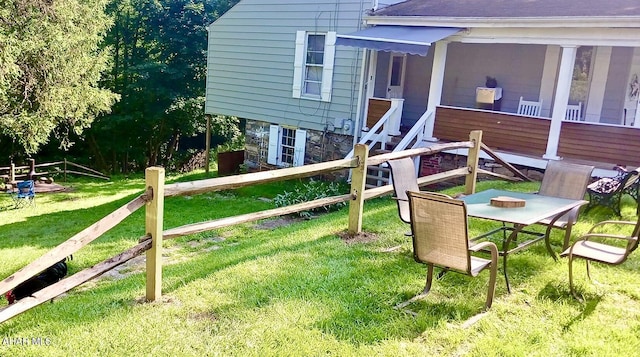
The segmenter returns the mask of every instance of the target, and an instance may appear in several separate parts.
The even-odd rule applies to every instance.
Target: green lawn
[[[411,306],[417,317],[392,308],[423,289],[426,268],[412,259],[410,239],[404,236],[409,227],[398,220],[395,203],[387,197],[365,202],[363,224],[368,240],[347,243],[339,236],[347,227],[347,208],[282,227],[274,221],[242,225],[165,242],[163,301],[143,304],[145,276],[135,264],[120,270],[121,275],[111,275],[89,283],[0,325],[0,356],[229,356],[415,356],[419,355],[474,356],[636,356],[640,347],[640,314],[639,253],[619,267],[592,265],[592,274],[601,284],[588,282],[583,264],[576,264],[575,273],[578,292],[586,298],[582,304],[569,295],[566,259],[554,262],[541,243],[508,259],[512,293],[507,295],[501,265],[493,308],[476,323],[466,327],[466,322],[483,310],[488,273],[472,278],[451,272],[435,282],[430,296]],[[0,277],[4,278],[141,193],[144,183],[140,177],[109,182],[79,181],[68,184],[73,192],[38,195],[36,209],[11,210],[9,197],[0,197]],[[274,207],[267,200],[291,186],[288,182],[238,190],[166,199],[165,228]],[[140,211],[75,255],[69,266],[74,273],[133,246],[144,233],[144,211]],[[610,218],[606,211],[596,209],[581,217],[573,236],[585,231],[595,222]],[[495,187],[533,192],[538,185],[530,183],[481,182],[477,190]],[[623,219],[636,220],[634,204],[628,197],[624,199]],[[472,236],[488,229],[492,223],[471,220]],[[204,177],[200,175],[170,178],[167,182]],[[553,240],[558,251],[562,232],[554,232]],[[31,345],[31,338],[40,339],[40,345]],[[446,190],[453,195],[461,189]]]

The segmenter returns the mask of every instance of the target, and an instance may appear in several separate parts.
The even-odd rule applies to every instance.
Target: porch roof
[[[403,16],[414,17],[418,16],[429,17],[464,18],[533,18],[540,17],[564,19],[568,17],[632,17],[640,15],[640,3],[636,0],[610,0],[606,1],[598,0],[513,0],[506,1],[502,0],[471,1],[465,0],[408,0],[403,2],[397,3],[373,12],[372,16]]]
[[[461,28],[443,27],[400,26],[399,26],[375,26],[352,33],[348,34],[337,34],[336,45],[373,49],[379,51],[396,52],[420,55],[425,57],[429,48],[432,43],[450,36],[462,30]]]

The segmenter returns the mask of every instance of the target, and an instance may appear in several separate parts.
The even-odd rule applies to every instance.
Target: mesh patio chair
[[[587,186],[590,180],[594,167],[592,166],[568,163],[554,160],[550,160],[547,164],[538,194],[547,196],[579,200],[584,199]],[[547,218],[537,223],[539,223],[547,226],[546,236],[548,236],[552,228],[556,228],[565,230],[565,235],[562,250],[567,249],[570,239],[572,226],[577,221],[580,207],[575,208],[551,224],[553,217]]]
[[[531,116],[540,116],[541,109],[542,105],[542,100],[538,101],[540,102],[524,100],[522,95],[519,100],[518,111],[517,109],[517,114]]]
[[[624,172],[620,175],[614,178],[604,177],[592,183],[587,186],[587,191],[589,198],[589,203],[586,208],[585,212],[596,206],[603,206],[613,210],[614,213],[619,216],[621,215],[621,205],[622,197],[627,194],[633,197],[636,202],[636,215],[640,214],[640,208],[638,204],[640,197],[639,187],[640,183],[640,167],[630,172]]]
[[[581,300],[575,292],[573,284],[573,272],[572,265],[574,259],[582,259],[586,260],[587,276],[591,279],[589,267],[589,261],[612,265],[618,265],[624,263],[632,252],[637,249],[640,229],[640,216],[637,222],[625,221],[617,221],[611,220],[598,223],[591,228],[588,233],[582,236],[560,255],[563,257],[568,257],[569,271],[569,282],[571,294],[577,299]],[[602,227],[615,226],[625,226],[635,225],[631,234],[629,235],[599,233]],[[616,241],[621,244],[613,244]]]
[[[417,182],[417,177],[414,163],[411,157],[404,158],[387,161],[391,171],[392,182],[395,194],[393,198],[397,203],[399,218],[406,223],[410,223],[409,202],[406,192],[408,191],[417,192],[420,190]]]
[[[17,192],[13,192],[11,193],[15,208],[21,208],[27,206],[35,205],[35,188],[33,180],[28,180],[17,183]]]
[[[495,244],[487,241],[478,243],[471,246],[469,244],[466,206],[464,202],[439,193],[423,192],[407,192],[409,198],[414,257],[416,261],[427,265],[426,285],[421,294],[417,295],[411,299],[397,305],[396,308],[402,308],[419,299],[423,298],[429,293],[433,279],[433,268],[436,266],[475,277],[484,269],[490,269],[489,286],[485,306],[486,310],[491,307],[495,290],[497,267],[498,252]],[[470,255],[478,250],[488,250],[492,256],[490,260]]]

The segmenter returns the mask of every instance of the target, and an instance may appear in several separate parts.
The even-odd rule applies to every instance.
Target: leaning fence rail
[[[362,231],[363,204],[365,200],[384,195],[394,191],[391,185],[365,190],[366,171],[368,165],[376,165],[391,159],[435,154],[441,151],[464,148],[469,150],[466,166],[419,178],[418,182],[420,186],[465,176],[465,194],[474,193],[478,170],[478,161],[482,132],[475,131],[470,134],[470,141],[443,144],[368,157],[368,146],[357,144],[352,158],[290,168],[164,185],[164,168],[152,167],[146,170],[145,192],[131,201],[69,239],[18,271],[0,282],[0,295],[5,293],[55,263],[76,252],[118,224],[142,206],[146,206],[145,223],[145,234],[137,245],[116,256],[64,279],[21,300],[0,310],[0,323],[5,321],[77,286],[141,254],[146,251],[146,300],[153,301],[161,298],[162,278],[162,250],[163,240],[248,222],[302,211],[341,202],[349,202],[348,234],[356,234]],[[348,194],[326,198],[284,207],[171,228],[163,231],[164,198],[233,189],[263,183],[308,177],[345,169],[352,169],[351,189]]]

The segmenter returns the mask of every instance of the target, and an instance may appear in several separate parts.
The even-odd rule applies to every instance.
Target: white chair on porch
[[[582,103],[580,102],[576,105],[567,105],[565,120],[572,121],[580,121],[581,119],[581,115]]]
[[[519,102],[517,114],[531,116],[540,116],[541,109],[542,105],[542,99],[538,102],[534,101],[530,101],[524,100],[521,95]]]

